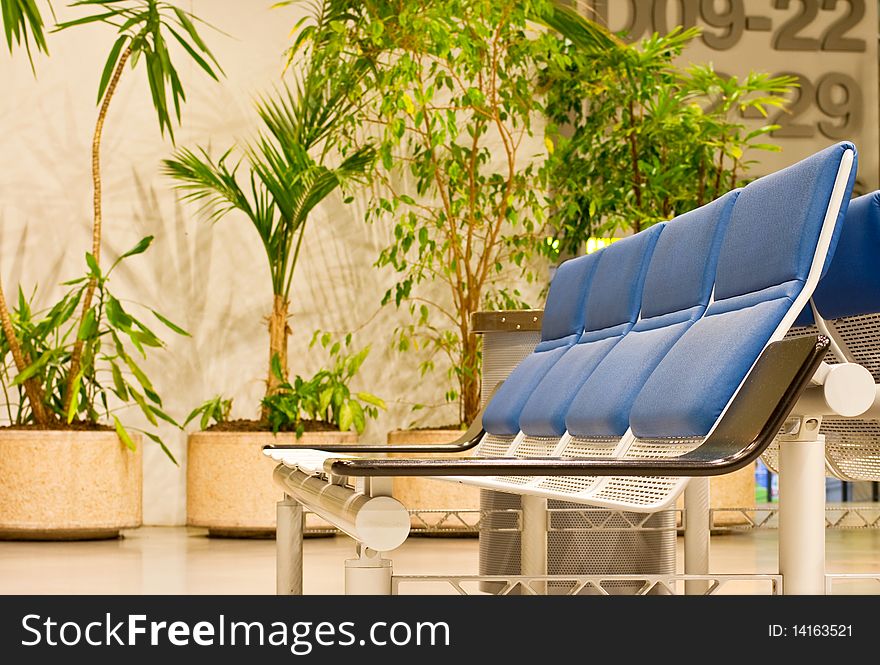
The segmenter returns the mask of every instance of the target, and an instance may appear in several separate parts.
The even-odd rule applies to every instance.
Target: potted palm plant
[[[328,34],[339,19],[340,3],[327,0],[314,5],[310,23],[302,23],[293,56],[296,61],[289,74],[291,81],[256,103],[260,126],[259,137],[239,148],[231,148],[215,158],[207,149],[181,149],[165,163],[165,174],[176,180],[183,199],[197,203],[211,222],[234,213],[257,235],[265,251],[271,309],[268,315],[268,349],[265,379],[266,387],[258,418],[222,422],[228,414],[222,398],[213,399],[193,412],[192,419],[201,414],[202,429],[214,422],[211,430],[194,432],[188,438],[187,492],[187,524],[208,528],[212,535],[260,535],[274,530],[276,493],[269,481],[272,465],[261,455],[261,447],[274,440],[280,442],[298,440],[319,447],[331,442],[354,442],[367,417],[384,404],[368,393],[351,394],[347,387],[367,353],[347,353],[349,338],[344,346],[323,335],[319,339],[330,354],[330,367],[311,378],[290,377],[288,351],[293,277],[302,251],[307,246],[306,233],[310,216],[317,206],[340,188],[363,180],[375,156],[369,144],[348,152],[340,150],[341,129],[357,106],[353,91],[360,83],[365,69],[357,59],[327,48],[325,43],[308,39],[309,34]]]
[[[186,95],[167,41],[179,44],[185,54],[214,79],[219,67],[196,29],[197,17],[173,5],[155,0],[80,0],[71,6],[96,8],[98,12],[58,24],[59,31],[91,23],[111,26],[117,35],[103,69],[98,92],[99,109],[93,136],[91,156],[94,211],[91,248],[85,255],[85,275],[64,283],[68,288],[56,304],[40,310],[19,286],[17,302],[10,308],[0,281],[0,327],[2,331],[0,373],[9,425],[0,432],[0,475],[0,536],[32,538],[110,537],[141,523],[141,434],[158,443],[173,461],[173,456],[153,430],[126,425],[125,407],[136,407],[151,426],[163,420],[176,424],[140,364],[148,351],[164,345],[147,320],[112,294],[111,281],[119,264],[147,251],[153,237],[147,237],[106,265],[102,255],[102,208],[101,139],[111,103],[127,69],[143,64],[161,131],[171,134]],[[27,28],[39,50],[46,50],[41,21],[32,0],[5,0],[2,9],[7,41],[28,44]],[[186,333],[162,315],[148,308],[149,318],[179,334]]]

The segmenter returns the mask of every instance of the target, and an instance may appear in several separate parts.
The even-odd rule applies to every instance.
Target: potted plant
[[[552,2],[521,3],[510,0],[468,0],[464,2],[422,0],[415,2],[369,3],[348,26],[349,38],[371,63],[365,88],[373,93],[361,107],[357,121],[364,130],[352,136],[377,136],[379,156],[370,218],[392,224],[394,238],[378,257],[377,265],[395,270],[398,279],[382,300],[409,311],[411,319],[394,331],[394,345],[402,351],[420,350],[422,372],[443,371],[447,381],[444,399],[455,406],[440,429],[392,431],[388,436],[389,444],[453,441],[480,411],[480,338],[472,331],[472,314],[484,308],[525,308],[524,298],[516,286],[534,277],[529,258],[544,216],[537,173],[547,149],[533,131],[542,111],[542,62],[558,54],[561,42],[556,33],[537,23],[555,11]],[[408,508],[453,509],[478,507],[478,492],[469,487],[418,479],[395,479],[395,494]],[[614,39],[594,25],[587,30],[597,45]]]
[[[207,149],[182,149],[165,162],[165,173],[175,180],[184,200],[197,202],[212,222],[235,212],[259,237],[265,251],[271,309],[268,319],[268,350],[265,393],[258,418],[218,422],[215,416],[225,410],[223,399],[215,399],[193,411],[192,419],[201,414],[203,427],[215,421],[215,428],[190,434],[188,441],[187,520],[189,525],[207,527],[213,535],[245,535],[271,532],[274,528],[277,494],[270,481],[272,464],[262,456],[261,447],[274,440],[279,442],[298,439],[318,447],[333,441],[354,442],[367,417],[383,404],[367,392],[351,397],[347,387],[367,353],[347,354],[348,341],[342,346],[321,335],[322,346],[329,346],[331,367],[308,379],[297,376],[290,382],[288,351],[292,280],[302,251],[308,249],[307,223],[313,210],[340,187],[363,181],[374,158],[374,149],[367,144],[349,152],[340,149],[341,129],[357,105],[353,91],[362,82],[364,67],[359,61],[308,35],[327,35],[338,19],[338,3],[326,0],[313,6],[310,22],[302,24],[292,55],[299,65],[288,74],[293,81],[256,103],[261,129],[257,139],[236,150],[234,146],[215,159]]]
[[[197,421],[200,428],[188,436],[187,495],[187,525],[208,528],[209,535],[221,537],[271,537],[275,528],[275,504],[279,495],[270,481],[274,463],[262,455],[262,446],[271,442],[308,444],[316,448],[333,443],[354,444],[366,425],[366,419],[377,417],[379,409],[385,409],[384,400],[365,392],[352,393],[350,385],[370,351],[368,346],[355,353],[349,351],[351,336],[347,335],[343,342],[333,341],[328,333],[315,332],[311,346],[318,340],[328,356],[328,368],[319,369],[310,379],[297,375],[291,380],[282,377],[279,364],[275,363],[272,370],[279,382],[274,391],[263,398],[262,405],[266,419],[231,419],[232,400],[218,396],[193,409],[185,423]],[[324,530],[328,525],[310,515],[309,529]]]
[[[214,79],[219,68],[195,27],[196,17],[170,4],[153,0],[83,0],[71,6],[95,6],[99,12],[57,25],[59,30],[97,22],[115,27],[117,37],[104,67],[98,94],[99,108],[91,151],[94,213],[91,251],[85,254],[86,270],[83,277],[66,282],[67,290],[56,304],[39,310],[19,286],[17,303],[10,309],[0,283],[0,326],[3,334],[0,369],[9,426],[0,431],[0,471],[5,479],[0,488],[0,536],[31,538],[113,537],[122,529],[141,525],[141,434],[157,442],[173,461],[173,456],[153,431],[123,423],[122,410],[135,405],[152,426],[160,419],[177,424],[163,409],[162,401],[140,363],[149,350],[164,346],[147,322],[111,293],[110,282],[119,264],[148,250],[153,237],[145,238],[104,268],[102,260],[102,216],[101,139],[107,114],[127,64],[144,64],[161,132],[173,130],[171,106],[178,121],[185,93],[165,40],[172,39]],[[31,0],[3,4],[5,33],[28,43],[20,34],[25,22],[34,28],[33,40],[44,51],[41,23]],[[179,334],[186,333],[159,313],[149,309],[152,319]]]

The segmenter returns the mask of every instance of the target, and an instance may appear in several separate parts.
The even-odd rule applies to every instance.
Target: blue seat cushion
[[[666,224],[658,224],[630,237],[619,240],[604,249],[594,274],[586,304],[586,315],[584,321],[584,331],[594,331],[608,329],[621,324],[634,322],[638,315],[646,275],[655,246]]]
[[[500,436],[512,436],[519,432],[519,416],[525,403],[544,376],[573,344],[578,336],[572,336],[556,342],[543,342],[514,369],[489,402],[483,414],[483,427],[487,432]]]
[[[545,305],[542,323],[541,340],[545,341],[564,338],[575,334],[579,335],[584,329],[585,311],[585,303],[591,280],[602,253],[601,251],[566,261],[557,268],[550,286]]]
[[[678,341],[654,371],[635,400],[629,422],[635,436],[646,438],[699,437],[707,434],[801,292],[811,266],[844,153],[855,148],[845,142],[822,151],[798,163],[746,186],[736,201],[721,252],[715,286],[715,299],[704,317],[695,323]],[[838,228],[845,214],[856,171],[853,165],[837,219]]]
[[[828,270],[815,291],[813,300],[821,316],[827,320],[880,312],[880,192],[874,192],[854,199],[850,202],[838,244]],[[813,323],[812,311],[808,305],[797,321],[797,325],[809,325]]]
[[[680,215],[667,224],[656,245],[645,281],[640,315],[643,320],[708,304],[715,280],[721,246],[736,200],[742,190],[735,190],[699,208]]]
[[[680,321],[652,329],[630,331],[598,366],[578,392],[564,417],[565,426],[570,435],[582,437],[622,436],[629,427],[630,408],[635,397],[657,365],[677,340],[704,311],[703,307],[696,307],[681,314]]]
[[[805,279],[813,258],[819,233],[822,227],[830,196],[844,151],[856,149],[851,143],[842,142],[819,152],[791,166],[752,182],[745,188],[736,201],[719,260],[715,289],[715,299],[719,300],[756,291],[795,279]],[[830,264],[846,212],[849,194],[840,210],[826,265]],[[852,187],[856,172],[855,164],[850,174],[848,192]]]
[[[654,249],[666,225],[661,224],[619,241],[606,248],[593,277],[587,301],[586,329],[580,339],[544,376],[523,406],[519,419],[519,428],[529,436],[560,437],[565,431],[565,416],[571,400],[602,359],[631,328],[637,318],[645,279]]]
[[[576,345],[567,350],[564,356],[543,378],[523,407],[519,421],[520,428],[528,436],[559,437],[565,432],[565,417],[571,402],[582,385],[606,355],[622,338],[629,325],[617,327],[618,333],[589,342]]]
[[[483,426],[486,431],[499,436],[516,435],[519,431],[519,415],[524,404],[542,378],[567,349],[578,341],[583,331],[585,311],[585,301],[594,272],[603,251],[598,252],[564,262],[557,268],[549,290],[542,322],[542,342],[511,373],[492,398],[483,415]]]
[[[718,418],[792,302],[791,297],[781,297],[745,308],[705,317],[691,327],[671,349],[648,379],[637,397],[630,414],[629,424],[635,436],[642,438],[704,437]]]
[[[635,398],[652,372],[671,347],[704,312],[711,294],[721,245],[739,189],[700,208],[677,217],[669,223],[658,240],[646,279],[642,301],[641,320],[605,358],[586,381],[571,404],[565,419],[566,428],[572,435],[582,437],[622,436],[628,430],[630,409]]]

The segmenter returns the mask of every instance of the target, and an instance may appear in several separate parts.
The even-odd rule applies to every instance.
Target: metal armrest
[[[506,458],[433,459],[328,459],[323,466],[327,472],[339,476],[501,476],[524,475],[547,476],[570,475],[605,476],[714,476],[733,472],[756,460],[774,439],[803,391],[807,386],[830,345],[830,340],[822,335],[778,341],[767,346],[749,373],[735,398],[708,438],[698,448],[674,458],[660,459],[624,459],[590,458],[573,459],[541,458],[518,459]]]
[[[476,448],[485,433],[482,424],[482,419],[485,406],[477,415],[466,431],[457,439],[453,442],[442,444],[386,445],[354,444],[339,444],[321,445],[319,449],[328,452],[353,453],[449,453],[464,452]],[[262,450],[315,450],[315,445],[289,444],[273,444],[264,446]],[[486,403],[487,405],[503,382],[499,382],[493,390]]]

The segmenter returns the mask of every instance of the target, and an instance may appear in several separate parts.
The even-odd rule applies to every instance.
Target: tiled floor
[[[0,594],[274,594],[274,540],[209,539],[201,529],[147,527],[126,533],[125,539],[99,542],[53,543],[0,542]],[[440,538],[411,538],[393,555],[396,574],[477,574],[478,544],[477,539]],[[712,571],[716,573],[758,572],[773,573],[776,569],[776,530],[765,529],[712,537]],[[343,561],[353,555],[353,542],[344,536],[307,539],[305,549],[305,593],[342,593]],[[835,573],[880,573],[880,530],[838,530],[827,532],[828,571]],[[856,583],[838,583],[836,593],[880,593],[880,582],[863,580]],[[766,585],[752,588],[744,586],[731,592],[759,593],[768,591]],[[451,592],[448,588],[432,587],[422,592]],[[682,558],[679,538],[679,569]]]

